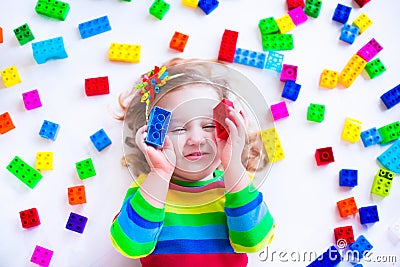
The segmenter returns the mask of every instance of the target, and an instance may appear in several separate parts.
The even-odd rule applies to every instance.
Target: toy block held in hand
[[[147,134],[145,141],[146,143],[155,147],[155,148],[159,148],[163,147],[165,139],[168,129],[171,117],[171,112],[167,110],[161,108],[155,105],[151,111],[149,117],[148,125]]]
[[[216,123],[216,129],[217,137],[224,140],[227,140],[229,136],[227,129],[228,128],[226,122],[225,124],[225,119],[230,117],[229,116],[229,107],[230,107],[234,108],[233,103],[233,102],[227,99],[223,99],[218,105],[213,108],[213,113],[214,119]]]
[[[89,137],[91,138],[89,139],[91,140],[93,144],[99,152],[101,151],[108,146],[112,144],[111,140],[103,129],[101,129]]]
[[[91,158],[90,158],[83,160],[76,163],[76,168],[78,175],[81,180],[86,179],[90,177],[92,177],[96,175],[96,172]]]
[[[4,134],[9,131],[15,128],[15,127],[12,121],[11,117],[8,112],[4,112],[6,113],[0,114],[0,134]]]
[[[318,166],[325,165],[334,162],[334,156],[333,154],[332,147],[327,147],[325,148],[320,148],[316,150],[315,154],[316,162]]]
[[[356,214],[358,211],[358,210],[354,197],[350,197],[352,198],[345,199],[337,202],[337,206],[341,217],[346,217],[350,215]]]
[[[68,14],[70,8],[70,4],[57,0],[38,0],[37,5],[36,3],[35,11],[39,14],[63,21],[65,20]]]
[[[68,220],[66,225],[66,229],[82,234],[86,226],[86,224],[88,220],[88,218],[84,216],[71,212]]]
[[[68,188],[68,196],[69,204],[72,205],[82,204],[86,203],[86,201],[85,186],[83,185],[79,186],[76,186]]]
[[[53,251],[47,249],[37,245],[35,248],[35,249],[30,260],[31,262],[36,264],[42,267],[48,267],[49,265],[53,255]]]
[[[85,79],[85,94],[88,96],[94,96],[108,94],[110,93],[109,88],[109,83],[108,76],[104,76],[104,77],[91,78]]]
[[[16,66],[12,66],[10,67],[5,69],[1,71],[2,80],[3,80],[5,87],[7,87],[7,88],[15,85],[22,82],[17,69]]]
[[[108,16],[104,16],[86,22],[80,23],[78,26],[79,31],[82,39],[88,38],[97,35],[111,30],[110,21],[109,23]]]
[[[40,225],[40,221],[38,213],[36,208],[32,208],[27,210],[21,211],[19,212],[22,225],[23,228],[29,228]]]
[[[30,91],[22,94],[24,105],[27,110],[30,110],[38,108],[42,106],[42,105],[39,94],[37,89]]]
[[[175,32],[170,42],[170,45],[169,45],[171,49],[174,49],[181,52],[184,52],[185,47],[189,37],[188,35],[179,32]]]
[[[42,175],[37,171],[26,163],[20,158],[16,155],[13,160],[8,164],[7,169],[26,185],[30,188],[33,189],[41,179]]]

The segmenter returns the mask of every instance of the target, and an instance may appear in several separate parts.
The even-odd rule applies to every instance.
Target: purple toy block
[[[39,95],[38,90],[36,89],[31,91],[23,93],[22,95],[25,107],[28,110],[30,110],[41,107],[42,105]]]
[[[307,21],[308,20],[308,16],[305,13],[302,7],[300,6],[297,7],[289,11],[288,12],[288,13],[292,20],[295,25],[297,26]]]
[[[357,54],[358,55],[368,62],[384,48],[373,38],[371,40],[358,51]]]
[[[39,246],[38,245],[36,246],[30,261],[43,267],[48,267],[50,263],[53,253],[53,251],[47,249]]]
[[[297,66],[291,65],[283,64],[282,70],[281,72],[280,81],[288,81],[286,80],[296,81],[297,77]]]
[[[74,231],[82,234],[85,228],[88,218],[85,217],[75,213],[71,212],[69,218],[67,222],[66,228],[72,231]]]
[[[276,104],[272,105],[271,106],[270,108],[274,121],[288,117],[289,115],[287,108],[286,103],[287,102],[283,101]]]

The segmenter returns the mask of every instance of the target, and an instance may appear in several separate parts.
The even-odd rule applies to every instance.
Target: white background
[[[286,0],[263,1],[221,0],[219,7],[207,17],[201,10],[184,7],[179,0],[170,0],[171,8],[161,22],[148,14],[150,1],[135,0],[128,2],[113,0],[70,0],[71,9],[65,21],[57,21],[38,15],[34,10],[36,0],[1,0],[0,5],[0,25],[3,29],[4,43],[0,45],[0,70],[16,65],[23,82],[8,89],[0,83],[0,113],[9,112],[17,128],[0,137],[0,266],[36,266],[29,261],[36,244],[55,251],[50,266],[97,266],[106,267],[141,266],[138,262],[126,259],[113,250],[109,238],[109,227],[122,202],[126,190],[132,180],[127,169],[119,165],[122,154],[122,123],[111,116],[117,105],[117,94],[132,87],[138,75],[173,57],[213,59],[217,57],[221,37],[225,29],[239,31],[238,47],[262,52],[260,33],[257,26],[260,19],[272,16],[276,19],[287,13]],[[296,102],[287,101],[290,116],[276,123],[286,157],[274,165],[261,189],[277,224],[276,236],[269,249],[269,258],[263,263],[255,254],[250,256],[249,266],[306,266],[310,261],[294,262],[289,254],[315,252],[319,255],[334,243],[333,228],[352,224],[356,237],[363,233],[374,246],[373,255],[395,255],[400,262],[400,243],[387,229],[399,218],[400,189],[399,178],[395,177],[390,195],[384,199],[371,198],[370,190],[374,176],[378,169],[377,158],[389,145],[364,148],[361,142],[354,144],[340,139],[345,118],[349,117],[362,121],[362,130],[387,125],[400,119],[400,105],[387,111],[378,97],[398,84],[400,55],[398,45],[400,31],[398,25],[400,2],[393,0],[380,1],[373,0],[361,9],[353,1],[343,0],[338,2],[353,7],[349,23],[363,12],[372,19],[373,25],[357,38],[352,46],[339,40],[341,24],[330,20],[338,1],[324,0],[320,15],[316,20],[312,18],[292,31],[295,48],[291,51],[283,51],[285,63],[299,66],[297,82],[303,86]],[[341,71],[349,59],[371,38],[375,38],[384,48],[378,55],[388,70],[372,81],[364,71],[350,88],[327,89],[319,87],[319,77],[324,68]],[[69,58],[39,65],[34,61],[30,43],[21,47],[11,31],[27,22],[35,37],[34,42],[62,36]],[[34,167],[36,152],[49,151],[54,152],[54,171],[43,171],[43,178],[32,191],[5,169],[16,154]],[[247,75],[256,83],[271,105],[281,101],[282,84],[277,73],[234,64],[230,65]],[[359,216],[340,218],[335,202],[353,196],[359,207],[377,204],[381,221],[369,226],[360,225]],[[109,62],[107,54],[111,42],[137,44],[142,45],[141,62],[137,64]],[[78,24],[108,14],[112,30],[103,34],[82,40],[77,29]],[[111,94],[86,98],[84,91],[84,79],[102,76],[109,76]],[[353,189],[338,187],[338,172],[344,168],[359,169],[359,185]],[[67,198],[67,187],[82,184],[86,186],[87,204],[70,207]],[[66,221],[71,211],[90,218],[83,235],[65,229]],[[19,212],[33,207],[38,209],[41,225],[29,230],[21,228]],[[79,180],[75,170],[75,163],[89,157],[93,159],[97,175],[84,181]],[[97,152],[88,138],[102,127],[114,143],[102,152]],[[61,124],[59,135],[55,142],[41,138],[38,133],[44,119]],[[44,107],[29,111],[25,110],[22,99],[22,92],[38,89]],[[317,168],[314,157],[315,149],[329,146],[333,148],[335,163]],[[321,124],[306,121],[307,108],[310,103],[326,104],[325,119]],[[184,53],[169,50],[169,41],[176,30],[190,36]],[[397,266],[393,264],[365,263],[365,266]],[[351,266],[348,262],[339,266]]]

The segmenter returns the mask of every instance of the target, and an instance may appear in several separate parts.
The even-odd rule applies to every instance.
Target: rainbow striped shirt
[[[256,252],[264,248],[272,238],[275,226],[274,221],[263,199],[262,193],[257,190],[253,184],[237,192],[226,193],[222,174],[210,180],[195,182],[184,182],[172,179],[164,208],[157,208],[148,203],[143,197],[140,191],[140,184],[146,176],[139,176],[128,190],[119,214],[115,218],[110,229],[112,242],[115,248],[123,255],[133,258],[140,258],[143,266],[171,267],[186,266],[206,266],[210,267],[231,266],[247,266],[247,253]]]

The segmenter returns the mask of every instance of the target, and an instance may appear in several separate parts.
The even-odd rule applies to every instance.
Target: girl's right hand
[[[151,171],[156,173],[161,176],[169,179],[174,171],[176,163],[176,157],[172,143],[168,136],[166,136],[163,147],[161,149],[157,149],[145,143],[145,141],[147,134],[147,130],[148,126],[144,125],[143,127],[139,128],[136,134],[135,139],[136,143],[141,151],[143,152],[150,167]]]

